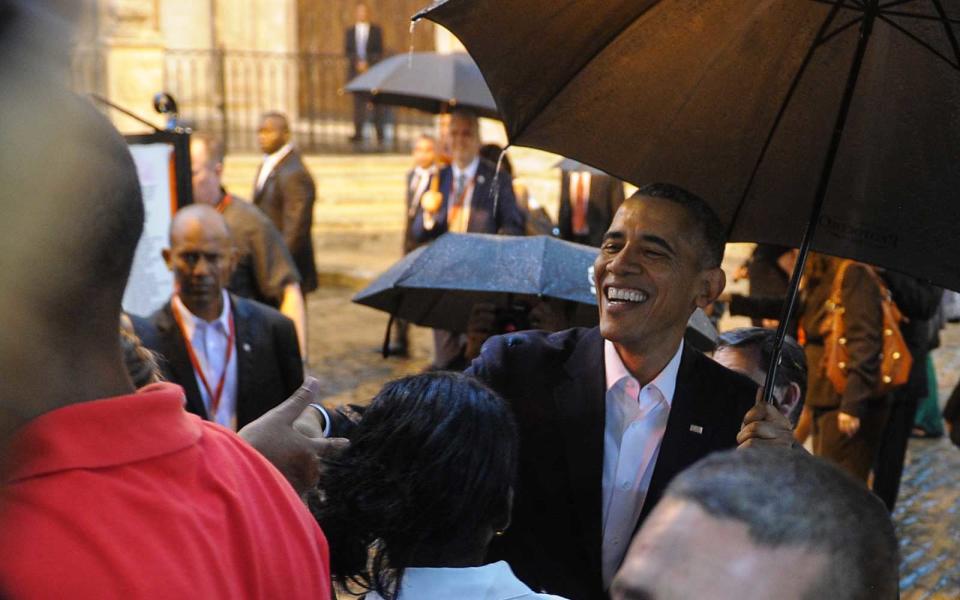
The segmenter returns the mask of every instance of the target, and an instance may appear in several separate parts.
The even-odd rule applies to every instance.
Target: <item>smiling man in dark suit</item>
[[[521,437],[521,467],[511,528],[493,542],[491,558],[508,560],[519,577],[534,588],[576,599],[604,598],[634,533],[674,475],[713,451],[761,442],[792,445],[789,423],[780,414],[755,403],[756,387],[752,381],[723,367],[682,342],[687,320],[697,307],[705,307],[721,293],[726,279],[720,267],[725,243],[724,231],[715,214],[700,198],[669,184],[652,184],[641,189],[621,206],[605,236],[594,267],[601,326],[591,329],[576,328],[557,333],[523,332],[490,338],[468,371],[508,399],[515,411]]]
[[[303,368],[293,321],[268,306],[232,295],[225,291],[235,260],[235,252],[224,218],[211,205],[195,204],[178,211],[170,227],[170,248],[164,250],[164,259],[174,275],[177,291],[170,301],[150,317],[152,327],[146,332],[141,326],[137,331],[146,346],[163,356],[160,365],[166,379],[183,387],[188,411],[235,430],[254,420],[290,396],[303,382]]]

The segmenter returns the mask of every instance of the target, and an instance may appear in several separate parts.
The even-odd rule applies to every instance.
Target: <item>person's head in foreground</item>
[[[745,375],[762,387],[765,383],[768,368],[773,354],[776,332],[771,329],[756,327],[746,327],[728,331],[721,334],[713,357],[717,362],[730,369]],[[804,401],[807,383],[807,369],[804,351],[792,337],[786,336],[783,344],[781,358],[776,377],[776,384],[773,391],[774,403],[781,413],[789,419],[792,426],[796,426]]]
[[[651,349],[672,355],[684,334],[689,317],[697,307],[705,308],[721,293],[725,285],[725,277],[721,267],[725,243],[725,232],[717,216],[701,198],[672,184],[654,183],[641,188],[620,206],[605,236],[594,266],[602,335],[622,348],[639,353]]]
[[[21,68],[5,53],[0,69],[4,92],[0,96],[0,121],[4,128],[4,150],[0,152],[0,206],[0,254],[3,258],[0,287],[0,438],[36,417],[67,404],[129,393],[134,390],[124,369],[118,326],[124,290],[145,217],[136,168],[123,138],[89,102],[57,87],[59,82],[46,80],[44,71]]]
[[[898,586],[898,547],[892,523],[883,503],[858,482],[839,469],[800,450],[755,448],[713,454],[677,476],[635,538],[611,589],[614,600],[666,600],[686,598],[710,598],[714,600],[791,599],[872,600],[896,598]]]
[[[403,586],[404,569],[415,567],[473,567],[482,565],[491,538],[509,526],[514,481],[517,468],[517,435],[515,422],[504,401],[478,381],[455,373],[431,373],[404,378],[386,384],[366,411],[343,454],[324,468],[319,487],[323,491],[310,499],[311,507],[331,546],[331,570],[342,584],[352,583],[390,600]],[[368,563],[368,551],[376,550]]]

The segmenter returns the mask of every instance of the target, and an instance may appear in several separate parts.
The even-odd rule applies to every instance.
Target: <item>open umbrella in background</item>
[[[592,269],[599,249],[544,236],[528,237],[447,233],[429,245],[421,247],[404,257],[353,298],[353,302],[381,310],[419,325],[453,331],[466,331],[472,308],[477,303],[489,303],[508,310],[515,299],[524,296],[570,301],[578,305],[571,325],[595,325],[598,319]],[[698,349],[713,350],[719,336],[706,314],[698,309],[689,321],[686,339]]]
[[[416,15],[442,24],[460,39],[480,67],[498,105],[511,142],[563,154],[636,184],[658,181],[674,182],[705,198],[728,226],[730,240],[788,244],[802,248],[784,315],[791,309],[809,248],[910,273],[947,287],[960,289],[960,237],[957,233],[960,181],[960,0],[610,0],[601,4],[547,0],[445,0]],[[788,318],[782,318],[777,342],[781,341]]]
[[[466,53],[441,54],[432,52],[415,52],[396,55],[381,61],[349,82],[345,88],[348,92],[370,94],[373,101],[380,104],[413,108],[436,114],[445,113],[454,108],[467,108],[476,112],[483,117],[499,119],[496,105],[478,67]]]

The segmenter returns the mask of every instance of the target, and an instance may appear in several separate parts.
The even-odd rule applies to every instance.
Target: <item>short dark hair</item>
[[[788,417],[795,426],[806,395],[807,383],[807,365],[804,350],[790,335],[784,337],[780,363],[778,367],[775,384],[780,387],[795,383],[800,387],[800,400]],[[720,333],[717,349],[726,347],[746,349],[755,349],[759,354],[760,360],[759,368],[764,371],[768,369],[773,356],[776,333],[773,329],[758,327],[743,327]]]
[[[329,542],[332,573],[341,585],[355,584],[391,600],[400,588],[404,568],[425,552],[473,550],[485,543],[490,528],[508,522],[510,490],[516,477],[518,448],[516,425],[507,404],[482,383],[458,373],[439,372],[406,377],[386,384],[374,399],[352,435],[350,445],[338,459],[327,462],[319,484],[320,493],[312,494],[308,501]],[[375,549],[373,558],[368,561],[369,550]]]
[[[828,555],[825,570],[813,590],[808,591],[808,597],[859,600],[896,597],[898,586],[898,547],[893,525],[884,504],[858,481],[838,468],[799,449],[771,448],[749,448],[710,455],[676,477],[666,490],[665,497],[692,502],[714,517],[733,520],[746,524],[751,538],[757,544],[770,547],[799,546],[822,551]]]
[[[280,121],[283,129],[283,131],[290,131],[289,122],[287,116],[283,112],[277,111],[267,111],[261,116],[261,121],[268,119],[274,119]]]
[[[727,240],[725,230],[719,218],[711,207],[700,197],[676,185],[668,183],[652,183],[643,186],[635,192],[634,197],[642,196],[665,199],[682,206],[694,222],[702,238],[702,268],[715,268],[721,265]]]

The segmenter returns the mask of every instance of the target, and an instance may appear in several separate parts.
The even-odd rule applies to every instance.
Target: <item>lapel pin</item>
[[[480,175],[477,178],[477,183],[481,185],[485,182],[485,180],[484,176]]]
[[[703,432],[703,427],[698,425],[693,424],[691,425],[690,426],[689,431],[690,431],[697,434],[702,434]]]
[[[251,351],[251,347],[250,344],[245,342],[245,343],[242,344],[242,347],[245,352],[249,352]]]

